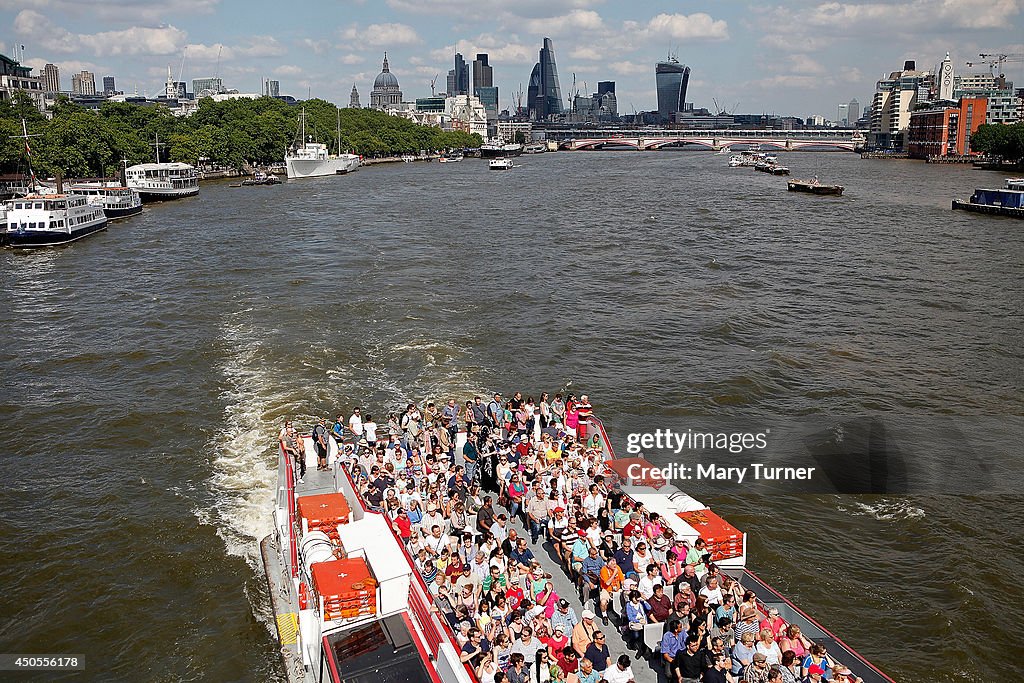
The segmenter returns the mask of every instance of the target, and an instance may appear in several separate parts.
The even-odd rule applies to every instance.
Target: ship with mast
[[[286,171],[289,179],[345,174],[358,169],[361,160],[358,155],[341,153],[340,110],[338,114],[338,128],[337,132],[338,144],[337,154],[330,155],[327,146],[322,143],[311,141],[306,135],[306,113],[304,107],[300,114],[300,124],[301,144],[297,143],[288,150],[285,156]]]

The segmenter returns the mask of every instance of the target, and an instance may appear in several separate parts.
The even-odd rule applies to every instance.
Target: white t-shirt
[[[364,435],[367,441],[372,442],[376,441],[377,437],[376,431],[377,429],[377,424],[372,421],[368,421],[362,424]]]
[[[723,602],[723,598],[721,588],[717,587],[713,590],[706,586],[705,586],[699,591],[699,596],[704,597],[706,600],[707,604],[712,604],[721,605]]]
[[[604,505],[604,497],[599,493],[594,494],[589,494],[583,498],[582,505],[584,510],[589,517],[596,517],[599,509]]]
[[[361,417],[359,415],[353,414],[348,421],[350,430],[357,436],[361,436],[363,433],[363,425]]]
[[[629,683],[627,682],[635,678],[630,666],[623,670],[619,669],[619,664],[615,663],[606,669],[603,675],[604,680],[608,683]]]

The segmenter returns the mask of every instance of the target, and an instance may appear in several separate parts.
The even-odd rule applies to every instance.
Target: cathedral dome
[[[386,54],[385,54],[381,73],[376,78],[374,82],[374,90],[396,90],[400,87],[397,77],[390,72]]]

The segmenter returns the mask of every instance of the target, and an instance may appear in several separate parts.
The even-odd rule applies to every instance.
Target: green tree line
[[[483,142],[478,135],[425,126],[372,109],[339,109],[332,103],[318,99],[308,100],[299,107],[271,97],[214,102],[211,98],[201,99],[197,111],[189,117],[176,117],[165,107],[106,101],[98,111],[89,111],[62,98],[52,107],[50,119],[40,114],[26,97],[16,97],[0,104],[0,172],[12,173],[25,171],[25,140],[18,139],[24,119],[30,135],[33,168],[40,177],[61,173],[66,177],[115,176],[123,158],[131,164],[154,160],[153,144],[159,136],[162,161],[178,161],[195,164],[202,160],[232,168],[281,162],[288,147],[298,142],[300,112],[305,109],[307,138],[327,145],[332,152],[339,150],[369,156],[393,155],[478,146]],[[340,137],[337,129],[340,110]]]
[[[979,126],[977,130],[971,137],[971,149],[1002,158],[1007,161],[1016,162],[1024,161],[1024,121],[1010,125],[998,124],[986,124]]]

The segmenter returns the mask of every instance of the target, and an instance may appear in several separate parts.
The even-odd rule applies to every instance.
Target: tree
[[[1018,162],[1024,160],[1024,122],[1018,122],[1012,125],[996,124],[982,124],[971,137],[971,148],[975,151],[979,151],[992,156],[997,156],[1007,161]]]

